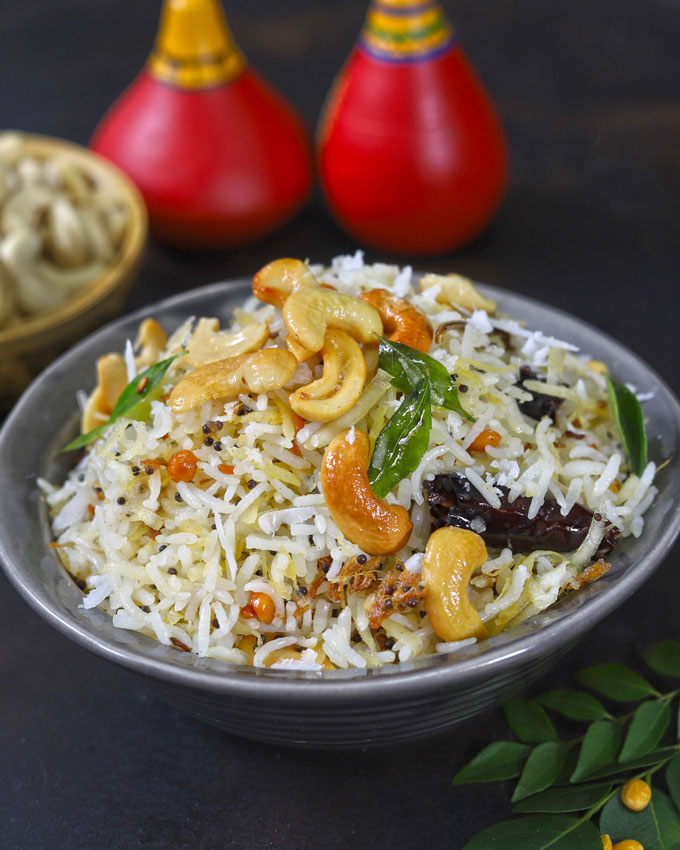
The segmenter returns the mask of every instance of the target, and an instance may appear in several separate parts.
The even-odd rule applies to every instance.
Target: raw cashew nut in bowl
[[[419,285],[422,292],[426,292],[429,288],[438,287],[435,298],[437,302],[463,308],[470,311],[483,310],[492,314],[496,308],[496,303],[491,299],[485,297],[478,291],[470,279],[460,275],[453,273],[448,275],[426,274],[420,278]]]
[[[66,298],[91,281],[105,269],[105,263],[95,259],[83,267],[63,269],[41,258],[42,242],[38,234],[29,229],[13,231],[0,244],[0,259],[11,276],[21,283],[17,288],[19,302],[23,311],[27,313],[41,312],[55,307],[62,303]]]
[[[290,338],[309,352],[320,351],[324,343],[327,327],[337,328],[346,332],[356,340],[363,343],[376,342],[383,331],[382,322],[378,313],[375,309],[357,298],[337,291],[322,288],[306,287],[292,292],[283,305],[283,319]]]
[[[333,519],[347,539],[361,547],[364,552],[371,555],[386,555],[399,551],[409,539],[413,527],[408,512],[400,505],[390,505],[378,498],[372,489],[367,475],[369,458],[370,442],[366,432],[355,427],[343,431],[332,440],[324,453],[321,470],[321,485],[326,503]]]
[[[219,399],[230,400],[245,392],[261,393],[282,387],[290,380],[297,366],[297,361],[290,352],[277,348],[268,348],[248,354],[244,354],[212,362],[199,367],[183,377],[170,393],[169,405],[176,412],[183,412],[196,407],[205,402]]]
[[[445,642],[457,641],[473,637],[480,639],[488,637],[488,632],[468,596],[471,575],[487,561],[487,551],[483,538],[471,531],[455,527],[442,527],[429,536],[422,568],[422,576],[426,586],[426,592],[424,605],[435,633]]]
[[[318,282],[306,264],[299,259],[283,258],[271,262],[258,271],[254,277],[252,286],[255,297],[264,302],[282,308],[287,297],[295,290],[306,286],[319,287]]]
[[[335,329],[329,329],[321,352],[323,359],[323,373],[322,377],[299,389],[289,397],[291,408],[300,416],[309,421],[320,422],[330,422],[349,411],[361,396],[367,376],[367,367],[361,348],[354,339],[342,331]]]
[[[379,314],[383,324],[384,330],[390,340],[407,345],[423,353],[427,353],[432,345],[433,335],[433,330],[425,314],[409,302],[383,289],[375,289],[359,294],[359,299],[375,308]]]

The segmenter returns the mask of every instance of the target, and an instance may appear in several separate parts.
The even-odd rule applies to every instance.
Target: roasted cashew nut
[[[253,353],[239,355],[212,362],[199,367],[182,378],[170,393],[169,404],[174,412],[183,412],[196,407],[205,402],[220,399],[233,400],[241,393],[262,393],[282,387],[290,380],[297,366],[297,361],[290,352],[276,348],[268,348]]]
[[[433,338],[433,330],[426,316],[418,309],[409,302],[384,289],[375,289],[359,294],[359,299],[372,306],[379,313],[386,334],[391,341],[402,343],[424,353],[428,352],[431,346]]]
[[[446,275],[430,274],[423,275],[420,279],[419,284],[422,293],[433,287],[439,287],[435,298],[437,302],[463,308],[470,311],[483,310],[492,314],[496,308],[496,302],[482,295],[475,287],[470,279],[454,273]]]
[[[117,353],[110,353],[97,359],[97,386],[88,399],[81,418],[81,427],[82,433],[86,433],[107,421],[120,395],[127,385],[127,368],[123,356]]]
[[[203,318],[198,322],[187,347],[186,365],[199,366],[222,359],[252,352],[262,348],[269,336],[269,329],[266,323],[254,322],[245,326],[242,330],[226,333],[219,333],[219,320],[215,318]]]
[[[487,560],[487,551],[483,538],[471,531],[455,527],[442,527],[429,536],[422,567],[422,577],[426,586],[424,605],[435,633],[445,642],[458,641],[473,637],[480,639],[488,637],[488,632],[468,597],[468,589],[473,572],[482,566]]]
[[[316,352],[309,351],[301,346],[289,336],[286,339],[286,344],[288,348],[295,357],[298,362],[303,362],[308,360],[315,356]]]
[[[283,258],[271,262],[257,272],[254,277],[252,286],[254,296],[260,300],[278,307],[282,308],[287,297],[295,290],[306,286],[319,287],[318,282],[305,263],[297,259]]]
[[[286,300],[282,309],[284,322],[291,340],[310,352],[320,351],[323,346],[327,327],[342,329],[360,343],[376,342],[378,337],[382,335],[382,322],[378,313],[374,308],[356,298],[334,290],[306,287],[294,291]]]
[[[167,335],[161,326],[152,318],[147,318],[140,323],[137,338],[135,344],[135,350],[139,352],[135,358],[135,362],[138,369],[143,369],[155,364],[158,360],[161,353],[165,348],[167,343]]]
[[[357,402],[363,390],[367,375],[367,366],[361,349],[354,339],[342,331],[335,329],[329,329],[321,352],[323,359],[323,374],[321,378],[299,389],[289,397],[291,408],[300,416],[309,421],[320,422],[330,422],[347,412]]]
[[[370,555],[386,555],[399,551],[409,539],[413,527],[408,512],[401,506],[390,505],[378,498],[372,489],[367,475],[370,444],[368,436],[362,429],[353,428],[344,430],[333,439],[324,452],[321,470],[321,484],[326,503],[333,519],[345,537]]]

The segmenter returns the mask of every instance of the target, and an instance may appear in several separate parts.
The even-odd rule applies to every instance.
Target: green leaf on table
[[[604,706],[593,696],[585,692],[567,689],[548,692],[535,697],[543,706],[556,712],[570,719],[581,721],[592,721],[606,718],[610,716]]]
[[[453,780],[455,785],[468,783],[497,781],[514,778],[519,776],[530,752],[530,747],[520,743],[511,741],[491,743],[481,751],[466,765],[457,773]]]
[[[603,808],[600,819],[600,831],[610,836],[613,843],[631,838],[641,843],[646,850],[677,850],[680,845],[680,813],[669,797],[654,787],[649,805],[642,812],[634,812],[623,805],[618,794],[611,798]]]
[[[624,385],[614,382],[607,375],[607,383],[610,403],[631,470],[638,476],[642,475],[647,464],[647,439],[642,408],[634,393]]]
[[[650,668],[659,673],[672,677],[680,678],[680,642],[673,640],[665,640],[657,643],[647,649],[643,653],[643,657]]]
[[[381,338],[379,345],[379,366],[391,375],[393,386],[407,393],[415,389],[425,380],[429,380],[431,387],[431,398],[433,404],[456,412],[470,421],[474,421],[473,417],[465,411],[461,405],[455,383],[442,363],[430,356],[404,344]]]
[[[597,784],[574,785],[554,787],[527,798],[518,803],[513,810],[517,813],[553,813],[579,811],[585,811],[599,802],[610,792],[612,787],[612,783],[595,783]]]
[[[651,752],[644,756],[626,763],[613,763],[603,768],[598,770],[588,777],[591,780],[595,780],[604,779],[622,774],[630,774],[647,767],[653,767],[671,759],[678,751],[677,747],[665,747]]]
[[[428,445],[431,426],[431,401],[429,384],[425,385],[409,393],[378,435],[371,459],[368,475],[372,488],[378,497],[382,498],[393,489],[396,484],[416,469]]]
[[[515,698],[510,700],[503,705],[506,720],[512,731],[519,740],[527,744],[538,744],[548,741],[554,741],[558,740],[557,732],[544,709],[533,700],[521,698]]]
[[[621,664],[613,663],[611,664],[601,664],[586,669],[577,674],[575,678],[582,685],[596,691],[609,698],[616,701],[632,701],[639,700],[651,695],[657,695],[655,688],[644,678],[629,668]]]
[[[645,755],[656,748],[669,725],[671,720],[671,713],[670,706],[667,702],[654,700],[642,703],[636,710],[632,720],[619,758],[620,763],[627,762]]]
[[[594,721],[589,727],[582,742],[576,767],[571,777],[570,782],[578,782],[605,767],[616,761],[622,735],[621,725],[609,720]]]
[[[666,773],[666,780],[669,792],[673,801],[677,807],[680,807],[680,753],[669,763]]]
[[[559,775],[566,760],[568,749],[565,744],[553,741],[547,741],[536,746],[528,757],[511,799],[512,802],[517,802],[536,793],[543,791],[553,785]]]
[[[602,843],[599,833],[593,824],[572,816],[564,815],[537,814],[502,822],[483,830],[472,838],[464,845],[463,850],[602,850]]]
[[[139,373],[125,388],[119,397],[107,422],[76,438],[59,451],[66,452],[84,447],[100,437],[108,427],[124,415],[131,419],[146,419],[149,414],[150,403],[157,389],[171,364],[186,352],[183,352],[157,363]]]

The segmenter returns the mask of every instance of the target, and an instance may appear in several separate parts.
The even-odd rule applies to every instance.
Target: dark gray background
[[[146,691],[144,684],[77,647],[43,624],[0,578],[0,847],[4,850],[200,850],[270,848],[294,850],[432,847],[458,850],[470,834],[508,814],[507,796],[499,786],[452,789],[450,777],[482,743],[505,734],[500,712],[494,712],[436,742],[372,753],[311,753],[283,750],[227,737],[177,713]],[[493,228],[464,251],[425,263],[431,270],[455,270],[532,295],[585,318],[627,343],[679,390],[678,338],[680,131],[680,79],[677,62],[680,4],[677,0],[521,0],[450,0],[446,5],[458,34],[498,103],[508,131],[513,160],[513,184]],[[153,41],[159,5],[148,0],[45,1],[3,0],[0,6],[0,126],[36,131],[86,142],[101,114],[139,69]],[[232,29],[251,61],[297,104],[312,128],[330,83],[357,35],[367,3],[362,0],[232,0],[226,3]],[[307,255],[317,262],[356,247],[329,219],[317,194],[297,220],[259,245],[225,253],[180,253],[152,244],[129,306],[137,306],[195,285],[249,273],[277,255]],[[677,550],[635,598],[601,624],[540,686],[566,686],[570,672],[599,660],[634,660],[639,649],[654,639],[679,635],[677,604],[679,588]]]

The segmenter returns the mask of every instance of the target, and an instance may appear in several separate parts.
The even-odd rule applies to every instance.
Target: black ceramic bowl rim
[[[573,642],[631,595],[653,573],[668,552],[680,528],[680,508],[676,503],[657,537],[649,545],[635,566],[560,618],[498,646],[470,656],[434,656],[367,671],[353,670],[324,672],[321,676],[300,672],[246,667],[189,655],[164,647],[166,658],[151,655],[160,645],[150,638],[137,634],[145,643],[139,649],[118,645],[72,617],[57,611],[46,588],[33,576],[18,550],[2,504],[10,497],[12,486],[11,456],[6,449],[11,435],[25,428],[51,381],[83,357],[93,363],[94,353],[101,353],[101,340],[153,313],[162,320],[162,313],[181,307],[186,315],[192,315],[191,302],[209,298],[236,301],[236,296],[246,294],[249,281],[240,279],[207,286],[157,302],[108,324],[62,355],[31,384],[13,409],[0,432],[0,561],[11,583],[35,611],[58,630],[85,648],[142,675],[188,688],[279,703],[303,703],[309,700],[319,705],[343,705],[349,708],[354,701],[384,703],[401,698],[428,694],[506,672]],[[563,311],[496,287],[481,285],[481,289],[504,306],[503,302],[514,304],[507,312],[518,317],[521,305],[592,334],[597,347],[637,365],[653,383],[676,424],[680,422],[680,405],[667,384],[644,362],[602,331]],[[55,570],[63,569],[54,555]],[[676,456],[669,465],[676,468],[679,462]]]

